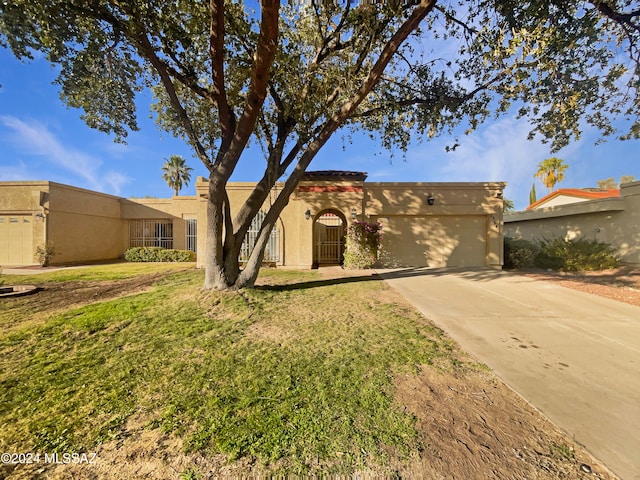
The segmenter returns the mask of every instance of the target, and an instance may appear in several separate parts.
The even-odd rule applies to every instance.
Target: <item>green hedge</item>
[[[567,271],[576,271],[599,270],[614,268],[619,265],[619,260],[612,246],[595,240],[589,240],[581,237],[571,240],[567,240],[560,238],[548,239],[544,239],[538,242],[540,248],[540,252],[536,258],[536,266],[543,268],[549,268]]]
[[[539,247],[535,243],[525,240],[519,239],[515,239],[508,237],[504,237],[504,267],[508,269],[529,269],[535,267],[535,260],[540,251]]]
[[[526,269],[535,267],[539,268],[568,271],[579,271],[600,270],[618,267],[619,259],[615,253],[615,249],[611,245],[594,240],[589,240],[582,237],[570,240],[566,240],[562,238],[545,239],[534,242],[506,237],[504,243],[504,267],[508,269]]]
[[[125,251],[124,257],[126,261],[133,262],[193,262],[195,257],[193,251],[185,250],[165,249],[160,247],[132,247]]]

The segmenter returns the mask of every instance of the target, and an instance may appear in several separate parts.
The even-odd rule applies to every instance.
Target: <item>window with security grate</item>
[[[196,253],[197,249],[197,219],[193,218],[185,219],[186,225],[186,249]]]
[[[253,220],[250,227],[245,236],[242,246],[239,260],[242,262],[246,262],[248,260],[257,240],[259,232],[265,217],[266,217],[266,213],[260,210]],[[274,226],[271,232],[268,243],[266,247],[263,262],[268,263],[274,263],[279,261],[279,232],[277,226]]]
[[[173,248],[173,220],[133,220],[129,222],[129,247],[143,247],[152,246],[165,248],[169,249]]]

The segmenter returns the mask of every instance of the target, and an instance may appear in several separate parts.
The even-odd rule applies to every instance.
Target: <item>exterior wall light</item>
[[[351,210],[351,218],[354,222],[355,221],[357,217],[357,213],[355,208],[352,207]]]
[[[311,213],[310,209],[307,209],[304,214],[306,220],[309,220],[311,217]]]
[[[427,202],[429,206],[433,206],[435,203],[435,198],[430,192],[427,198]]]

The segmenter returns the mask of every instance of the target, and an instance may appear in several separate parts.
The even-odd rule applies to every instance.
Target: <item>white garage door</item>
[[[486,266],[486,217],[482,216],[396,216],[379,219],[383,226],[382,234],[384,249],[391,253],[392,259],[397,265],[416,266],[445,267],[461,267]]]
[[[0,216],[0,265],[27,265],[33,263],[33,227],[32,223],[33,219],[30,215],[13,215],[11,216]]]

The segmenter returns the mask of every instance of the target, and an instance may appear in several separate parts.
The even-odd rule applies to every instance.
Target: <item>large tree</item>
[[[242,3],[219,0],[200,2],[180,0],[14,0],[0,2],[0,41],[19,57],[28,58],[33,50],[44,52],[50,61],[61,66],[59,78],[62,99],[69,105],[82,108],[86,124],[125,139],[128,130],[136,130],[135,94],[145,88],[153,89],[159,126],[186,139],[209,172],[205,288],[235,288],[254,284],[270,232],[313,158],[337,130],[368,131],[385,146],[406,149],[411,139],[447,133],[464,121],[471,131],[492,113],[505,113],[512,105],[532,122],[532,136],[538,133],[557,150],[579,134],[583,121],[598,126],[606,136],[615,132],[610,113],[631,118],[626,137],[638,137],[638,12],[632,1],[481,0],[465,1],[311,2],[285,6],[274,0],[263,0],[254,12]],[[232,210],[226,191],[227,182],[240,160],[254,163],[263,174],[247,201]],[[288,174],[266,214],[256,244],[244,269],[240,270],[238,255],[246,232],[276,183]],[[250,142],[262,145],[265,162],[243,153]]]

